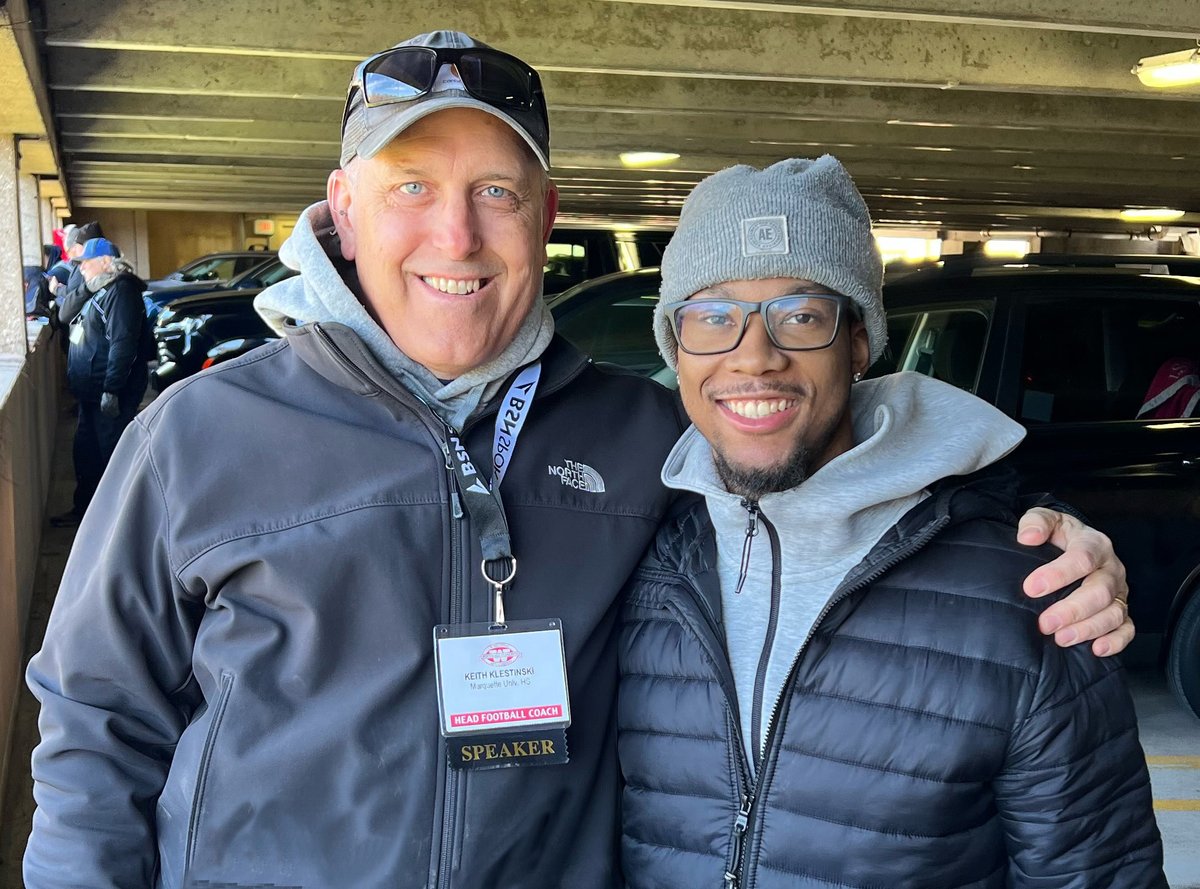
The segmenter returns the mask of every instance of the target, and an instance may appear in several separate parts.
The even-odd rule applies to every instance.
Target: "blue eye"
[[[483,195],[489,198],[498,199],[505,198],[512,193],[507,189],[496,185],[486,187],[483,191]]]
[[[401,187],[405,194],[415,195],[423,193],[424,187],[421,183],[415,182],[404,183]]]

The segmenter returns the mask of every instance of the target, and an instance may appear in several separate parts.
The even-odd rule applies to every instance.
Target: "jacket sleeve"
[[[192,650],[204,603],[182,590],[170,567],[166,502],[158,485],[147,429],[136,419],[122,438],[77,535],[51,615],[42,648],[29,665],[26,681],[41,705],[39,724],[41,739],[31,758],[36,810],[23,865],[27,889],[65,889],[69,887],[150,887],[157,864],[155,813],[175,745],[197,705],[198,695],[190,669]]]
[[[56,299],[58,310],[59,320],[64,325],[69,324],[80,312],[92,294],[88,289],[80,268],[77,263],[71,270],[65,293],[60,291]]]
[[[1137,736],[1136,717],[1121,666],[1112,659],[1095,659],[1086,644],[1063,650],[1045,641],[1042,667],[1027,716],[1014,729],[1004,770],[995,783],[996,800],[1005,830],[1010,863],[1009,887],[1117,887],[1121,889],[1167,889],[1162,869],[1162,845],[1154,816],[1147,764]]]
[[[103,391],[118,394],[127,384],[133,365],[138,359],[140,341],[146,321],[145,307],[140,295],[127,277],[122,277],[112,284],[113,291],[106,318],[106,335],[109,342],[109,349]]]

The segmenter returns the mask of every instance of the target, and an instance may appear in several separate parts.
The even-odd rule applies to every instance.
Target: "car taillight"
[[[203,370],[207,369],[215,364],[215,359],[210,357],[205,360],[202,364],[200,369]]]

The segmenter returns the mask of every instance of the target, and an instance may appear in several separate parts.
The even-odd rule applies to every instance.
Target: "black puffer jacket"
[[[664,529],[633,582],[620,642],[622,672],[619,749],[625,778],[623,868],[631,889],[882,887],[1166,887],[1146,765],[1137,738],[1135,717],[1118,662],[1093,657],[1086,645],[1063,650],[1038,633],[1035,616],[1049,603],[1022,596],[1020,581],[1050,555],[1016,545],[1010,506],[976,488],[948,482],[906,515],[844,580],[789,674],[755,785],[749,778],[722,626],[714,533],[702,502]]]
[[[25,885],[33,889],[80,887],[290,886],[318,889],[607,889],[617,884],[619,778],[615,742],[617,598],[665,515],[673,495],[658,483],[659,466],[683,427],[673,394],[641,378],[599,370],[560,338],[542,356],[542,378],[501,489],[520,571],[506,600],[508,619],[562,619],[574,722],[567,731],[570,764],[471,772],[450,771],[439,730],[432,649],[435,624],[488,621],[492,595],[481,577],[478,529],[457,505],[441,422],[385,371],[348,328],[322,322],[292,329],[282,341],[188,379],[157,399],[126,431],[76,538],[41,651],[30,664],[28,679],[41,703],[42,741],[32,757],[37,810],[25,860]],[[497,400],[462,436],[477,466],[489,464]]]
[[[145,387],[146,375],[144,365],[152,350],[142,294],[146,283],[130,272],[121,274],[85,302],[77,320],[72,325],[70,347],[68,353],[68,381],[72,392],[80,399],[98,401],[103,392],[121,394],[127,386]]]

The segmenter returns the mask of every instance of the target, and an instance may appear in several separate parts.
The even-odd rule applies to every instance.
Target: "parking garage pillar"
[[[42,244],[50,242],[44,239],[41,230],[38,202],[38,183],[34,176],[18,172],[18,205],[20,220],[21,249],[23,265],[42,265]]]
[[[22,229],[20,208],[16,140],[12,134],[0,135],[0,232],[8,235],[0,235],[0,360],[16,358],[22,361],[27,351],[27,338],[24,314],[21,238],[17,235]]]

